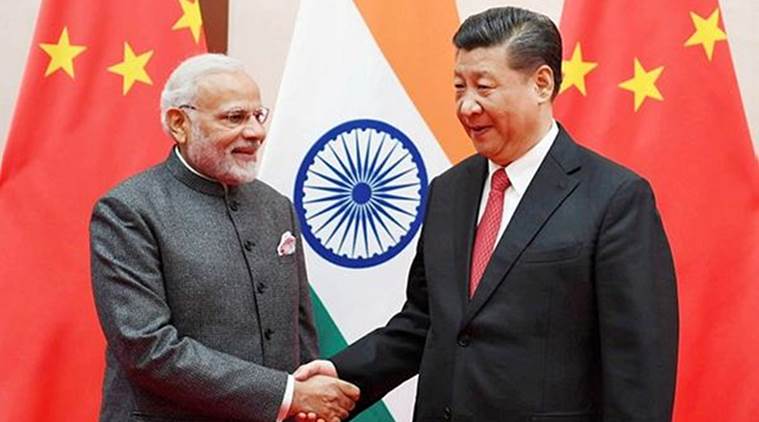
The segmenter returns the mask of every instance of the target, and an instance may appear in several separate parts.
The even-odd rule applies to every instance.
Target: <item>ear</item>
[[[167,110],[165,117],[169,132],[174,141],[181,145],[185,144],[187,142],[191,129],[191,123],[184,112],[178,108],[172,107]]]
[[[537,68],[533,75],[538,102],[540,104],[550,101],[554,90],[554,77],[553,70],[548,65],[544,64]]]

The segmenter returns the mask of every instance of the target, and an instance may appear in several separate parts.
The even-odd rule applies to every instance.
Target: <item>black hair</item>
[[[547,16],[524,9],[515,7],[497,7],[468,17],[461,25],[453,38],[453,42],[456,48],[469,51],[481,47],[490,47],[504,44],[509,66],[515,70],[529,72],[544,64],[549,66],[553,72],[554,84],[552,98],[558,94],[562,80],[561,64],[562,60],[562,43],[561,36],[556,26]]]

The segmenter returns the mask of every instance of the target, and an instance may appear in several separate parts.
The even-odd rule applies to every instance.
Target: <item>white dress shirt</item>
[[[523,155],[505,167],[500,166],[488,159],[489,172],[484,184],[478,217],[478,224],[482,218],[491,188],[492,174],[499,169],[504,168],[510,182],[509,186],[504,193],[504,201],[501,222],[496,239],[496,246],[500,239],[531,182],[539,167],[545,158],[554,141],[558,134],[558,126],[553,120],[549,131],[529,150]]]

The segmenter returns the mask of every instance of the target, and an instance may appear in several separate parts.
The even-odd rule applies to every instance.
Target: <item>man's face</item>
[[[266,130],[252,114],[261,107],[260,94],[257,86],[253,80],[243,72],[220,72],[203,76],[198,82],[197,94],[191,110],[185,109],[191,121],[191,132],[187,139],[184,154],[190,165],[200,172],[225,184],[233,186],[254,181],[257,169],[257,153],[266,135]]]
[[[476,151],[497,164],[506,165],[518,158],[533,146],[539,139],[541,127],[541,97],[537,88],[535,74],[528,74],[514,70],[509,66],[506,52],[503,46],[496,46],[457,51],[454,73],[454,83],[456,95],[457,116],[472,141]]]

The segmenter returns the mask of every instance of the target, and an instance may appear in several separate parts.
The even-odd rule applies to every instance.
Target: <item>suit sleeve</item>
[[[675,276],[671,253],[649,184],[639,177],[621,185],[614,195],[605,214],[598,241],[595,274],[602,367],[603,401],[603,422],[632,421],[667,422],[671,420],[676,372],[678,337],[678,311]]]
[[[406,301],[399,313],[392,317],[386,326],[373,331],[330,359],[335,364],[339,377],[358,386],[361,391],[361,397],[352,415],[356,415],[418,372],[430,322],[424,256],[424,227],[417,245],[416,254],[412,262],[408,277],[406,293]],[[432,201],[434,180],[428,192],[428,206]]]
[[[275,420],[286,386],[287,376],[285,372],[267,368],[208,347],[189,337],[179,335],[172,323],[171,311],[167,303],[162,278],[160,251],[149,223],[127,205],[113,198],[105,198],[95,206],[90,226],[92,283],[97,311],[110,351],[119,363],[119,367],[132,382],[164,398],[204,415],[216,418],[269,422]]]
[[[319,351],[317,331],[314,320],[311,296],[311,288],[308,279],[303,249],[302,235],[298,223],[292,204],[290,204],[291,216],[297,242],[296,250],[297,258],[297,265],[299,288],[299,338],[300,360],[301,364],[309,362],[319,357]]]

